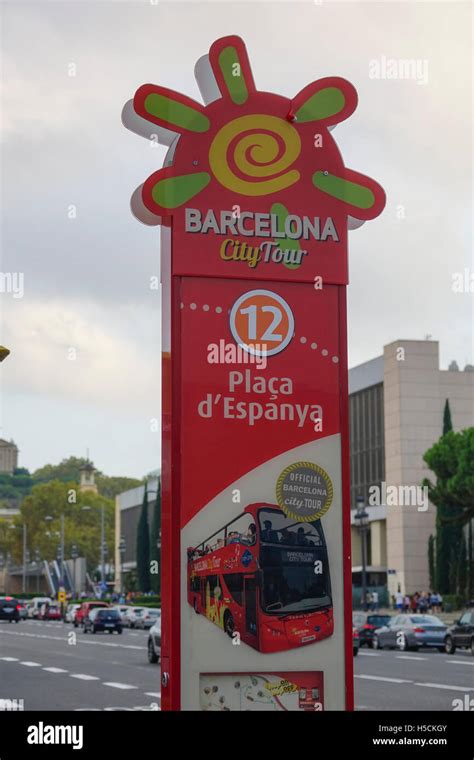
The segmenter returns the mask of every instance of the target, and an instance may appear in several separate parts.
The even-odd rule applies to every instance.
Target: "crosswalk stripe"
[[[448,690],[465,692],[474,691],[474,687],[465,687],[449,685],[444,684],[415,682],[414,685],[431,688],[443,689]]]
[[[30,661],[20,661],[20,664],[30,667],[41,667],[41,664],[36,662]]]
[[[114,682],[104,682],[103,685],[109,686],[114,688],[126,690],[127,689],[137,689],[138,687],[132,685]]]
[[[55,667],[43,667],[43,670],[53,673],[67,673],[68,671],[64,669]]]

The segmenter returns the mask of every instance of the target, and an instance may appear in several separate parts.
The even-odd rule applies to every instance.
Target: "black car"
[[[445,651],[448,654],[454,654],[456,648],[464,648],[469,649],[471,654],[474,656],[474,610],[470,610],[463,613],[460,619],[455,622],[453,626],[449,628],[444,639]]]
[[[372,642],[374,632],[376,629],[387,625],[390,620],[391,615],[386,615],[375,613],[354,612],[353,615],[353,625],[357,630],[359,637],[359,646],[370,646]]]
[[[112,634],[115,630],[118,634],[122,634],[122,620],[119,612],[116,610],[108,608],[93,608],[83,621],[83,632],[86,633],[90,631],[94,634],[98,631],[107,631]]]
[[[17,599],[7,596],[9,597],[0,597],[0,620],[8,620],[11,624],[12,620],[18,623],[20,619],[20,605]]]

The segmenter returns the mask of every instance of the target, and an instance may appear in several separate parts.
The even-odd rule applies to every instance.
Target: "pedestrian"
[[[401,613],[403,610],[403,603],[404,599],[403,595],[401,591],[397,591],[395,595],[396,609]]]
[[[409,595],[405,595],[404,600],[404,612],[408,614],[410,610],[410,599]]]
[[[418,596],[416,592],[412,596],[410,602],[410,608],[412,613],[416,613],[417,609],[418,600]]]
[[[365,610],[369,611],[371,607],[372,599],[372,594],[368,590],[366,594],[365,606]]]
[[[372,611],[377,613],[378,609],[379,599],[377,591],[373,591],[372,594]]]

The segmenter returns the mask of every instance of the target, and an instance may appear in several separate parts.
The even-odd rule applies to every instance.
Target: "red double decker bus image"
[[[264,503],[249,504],[241,514],[196,547],[188,548],[188,600],[196,612],[204,615],[233,638],[238,633],[241,641],[264,653],[283,651],[312,643],[331,636],[333,632],[333,613],[328,554],[321,521],[299,522],[287,517],[277,506]]]

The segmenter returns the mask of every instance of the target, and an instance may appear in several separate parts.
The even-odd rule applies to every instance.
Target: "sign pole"
[[[132,131],[169,147],[163,168],[151,175],[132,197],[132,212],[144,223],[161,227],[162,349],[162,710],[353,710],[353,691],[346,287],[348,283],[348,231],[379,215],[385,204],[384,191],[374,180],[345,166],[330,129],[353,113],[357,105],[357,92],[345,78],[329,77],[312,82],[291,99],[257,90],[243,40],[233,35],[217,40],[194,68],[205,105],[163,86],[143,85],[123,110],[123,123]]]

